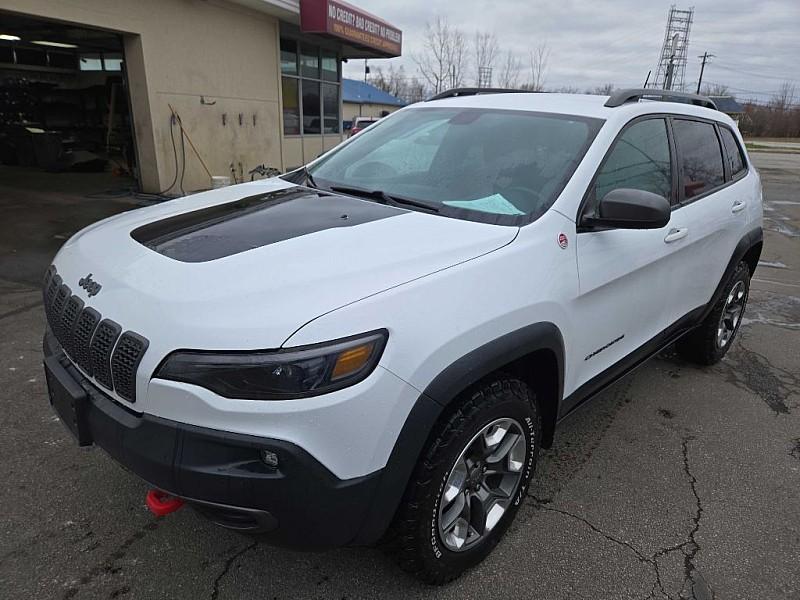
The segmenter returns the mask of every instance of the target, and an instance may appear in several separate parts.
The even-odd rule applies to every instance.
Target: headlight
[[[219,352],[180,350],[167,356],[156,371],[154,377],[202,386],[224,397],[257,400],[281,400],[303,398],[323,394],[356,384],[364,379],[373,371],[379,360],[388,338],[386,329],[325,343],[273,351],[239,352]]]

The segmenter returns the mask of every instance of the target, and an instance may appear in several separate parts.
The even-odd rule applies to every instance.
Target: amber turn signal
[[[357,372],[367,364],[372,353],[375,343],[370,342],[353,348],[346,350],[339,354],[331,374],[331,380],[333,380],[353,374]]]

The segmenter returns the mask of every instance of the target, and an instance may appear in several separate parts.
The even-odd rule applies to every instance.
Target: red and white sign
[[[300,0],[301,30],[308,33],[329,34],[358,45],[368,47],[384,57],[401,56],[402,32],[398,29],[379,18],[339,0]]]

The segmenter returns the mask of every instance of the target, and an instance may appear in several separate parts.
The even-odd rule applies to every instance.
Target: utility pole
[[[369,68],[367,59],[365,59],[364,64],[364,82],[367,83],[367,77],[370,72],[370,68]]]
[[[705,67],[707,63],[710,58],[714,57],[714,55],[710,54],[706,51],[703,55],[697,57],[702,59],[701,66],[696,92],[698,94],[700,93],[701,85]]]

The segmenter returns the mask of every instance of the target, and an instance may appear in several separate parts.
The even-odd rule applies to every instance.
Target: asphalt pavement
[[[484,563],[447,587],[430,588],[403,574],[380,550],[351,547],[315,555],[274,548],[213,526],[186,509],[159,520],[143,506],[147,487],[98,449],[78,449],[48,405],[41,366],[41,336],[44,325],[37,280],[55,250],[70,233],[91,220],[135,205],[125,199],[71,198],[68,192],[0,186],[0,323],[0,597],[34,599],[133,598],[350,598],[540,598],[544,599],[593,598],[800,599],[800,195],[800,153],[753,152],[765,189],[765,246],[741,332],[729,354],[718,366],[697,369],[667,351],[605,392],[559,427],[554,447],[542,454],[530,495],[505,539]]]

